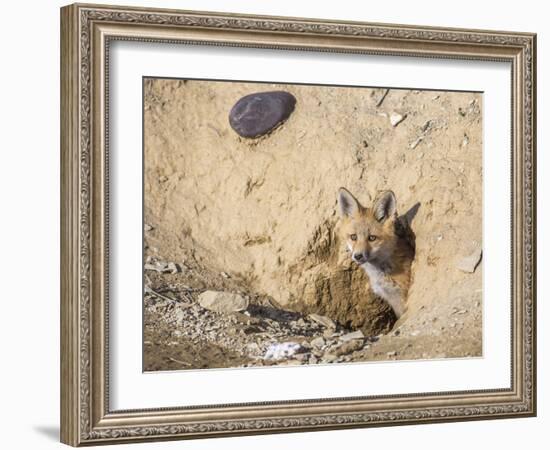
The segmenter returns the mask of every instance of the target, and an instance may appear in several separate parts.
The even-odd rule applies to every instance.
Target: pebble
[[[335,338],[341,336],[342,332],[335,332],[334,329],[328,329],[323,332],[323,337],[327,339]]]
[[[324,338],[320,336],[312,340],[310,343],[312,347],[320,348],[324,346],[325,344],[325,342]]]
[[[180,272],[179,266],[173,262],[155,261],[151,259],[144,265],[144,269],[147,270],[156,271],[160,273],[170,273],[174,274]]]
[[[236,294],[218,291],[206,291],[199,295],[198,300],[199,304],[204,308],[219,313],[229,313],[243,311],[247,309],[249,303],[247,299],[240,295]]]
[[[256,353],[260,352],[260,348],[258,344],[253,342],[251,343],[246,344],[246,349],[251,353]]]
[[[343,343],[330,352],[338,356],[346,355],[363,348],[363,342],[360,340],[355,339],[355,340],[348,341]]]
[[[365,336],[361,330],[356,330],[358,331],[351,332],[339,337],[340,340],[345,342],[348,341],[360,339],[364,339]]]
[[[324,355],[321,360],[322,363],[331,363],[335,362],[338,358],[338,356],[334,354],[329,353]]]
[[[397,352],[395,351],[390,351],[392,352],[388,352],[386,355],[389,357],[393,357],[397,356]]]
[[[310,314],[309,313],[308,318],[317,323],[327,328],[336,328],[336,326],[334,322],[329,318],[328,317],[316,314]]]
[[[282,366],[297,366],[302,364],[302,361],[297,359],[289,360],[283,362],[279,364]]]
[[[271,92],[263,92],[247,95],[238,100],[231,110],[229,116],[229,123],[236,133],[245,138],[256,138],[265,135],[287,119],[293,111],[296,103],[295,97],[290,93],[283,91],[273,91]]]
[[[390,118],[390,122],[393,127],[395,127],[403,121],[408,116],[405,114],[400,114],[396,112],[392,112],[389,117]]]
[[[460,270],[467,273],[473,273],[481,260],[482,256],[482,249],[478,246],[471,254],[463,258],[457,262],[456,267]]]

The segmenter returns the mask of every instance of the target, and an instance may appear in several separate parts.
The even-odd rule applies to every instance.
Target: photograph
[[[348,86],[146,77],[142,78],[143,134],[143,368],[144,372],[206,369],[365,363],[380,361],[424,360],[483,357],[483,208],[483,92],[432,90],[386,86]]]

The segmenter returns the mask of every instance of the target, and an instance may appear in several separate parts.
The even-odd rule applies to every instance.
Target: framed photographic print
[[[456,29],[75,4],[61,9],[62,317],[61,440],[71,446],[98,444],[529,416],[536,415],[535,282],[536,223],[535,140],[536,35],[528,33]]]

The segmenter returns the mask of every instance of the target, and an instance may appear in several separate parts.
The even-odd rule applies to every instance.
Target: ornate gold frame
[[[535,132],[536,38],[534,34],[303,19],[75,4],[61,9],[61,295],[61,441],[73,446],[134,441],[206,437],[465,420],[529,416],[536,415],[535,263],[536,259],[535,162]],[[135,411],[110,411],[108,397],[107,271],[106,210],[108,112],[106,108],[109,44],[113,40],[128,40],[209,44],[213,45],[411,56],[508,61],[512,67],[512,280],[512,384],[509,389],[404,395],[380,397],[301,401]]]

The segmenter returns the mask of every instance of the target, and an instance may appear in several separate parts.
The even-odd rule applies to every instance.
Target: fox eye
[[[351,233],[350,238],[352,241],[356,241],[357,240],[357,236],[356,234],[352,234]]]
[[[370,240],[371,242],[376,240],[377,238],[377,236],[373,235],[369,235],[368,238],[369,242]]]

